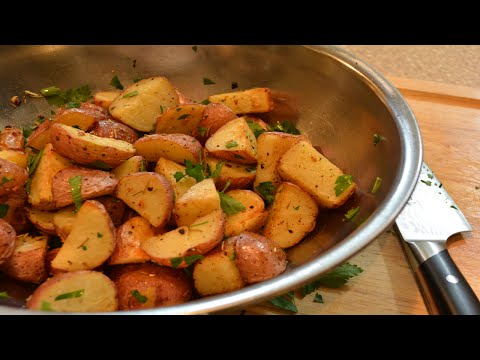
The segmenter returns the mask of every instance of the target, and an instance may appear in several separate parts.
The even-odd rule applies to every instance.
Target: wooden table
[[[424,150],[424,159],[465,215],[474,231],[451,236],[447,244],[448,250],[459,268],[480,299],[480,118],[480,89],[469,88],[431,82],[388,77],[406,98],[416,117],[422,133]],[[400,241],[392,232],[386,232],[380,236],[367,247],[348,261],[363,268],[364,272],[349,281],[344,287],[337,289],[320,288],[318,292],[323,296],[324,304],[313,303],[313,293],[302,299],[296,299],[299,314],[429,314],[428,310],[405,253]],[[263,303],[245,308],[244,314],[286,314],[267,303]]]

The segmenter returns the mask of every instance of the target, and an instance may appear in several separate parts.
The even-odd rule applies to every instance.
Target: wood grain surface
[[[447,243],[447,247],[453,259],[480,299],[480,116],[480,89],[471,88],[425,81],[388,77],[406,98],[418,121],[423,139],[424,159],[467,218],[474,231],[452,236]],[[328,314],[429,314],[429,312],[412,269],[408,263],[403,245],[393,232],[386,232],[373,241],[370,245],[349,260],[364,269],[360,275],[350,280],[344,287],[337,289],[320,288],[318,292],[323,296],[324,304],[313,302],[315,292],[302,299],[295,299],[299,314],[309,314],[313,315]],[[266,302],[225,314],[287,314]]]

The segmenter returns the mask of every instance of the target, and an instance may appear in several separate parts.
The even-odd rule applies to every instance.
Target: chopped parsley
[[[128,98],[133,97],[138,95],[138,91],[135,91],[128,93],[123,96],[123,98]]]
[[[209,222],[207,221],[202,222],[197,224],[193,224],[189,226],[191,227],[194,227],[203,225]]]
[[[189,176],[193,178],[198,182],[199,182],[207,178],[214,178],[218,177],[223,166],[225,162],[221,161],[216,164],[216,168],[212,174],[207,166],[207,174],[205,174],[204,170],[204,166],[202,160],[194,166],[192,162],[188,158],[185,162],[186,168],[185,173],[179,172],[175,172],[174,175],[177,183],[186,176]]]
[[[225,145],[225,146],[227,149],[231,148],[239,146],[238,145],[238,143],[236,141],[232,140],[228,142]]]
[[[85,290],[84,289],[80,289],[75,291],[62,294],[59,295],[55,297],[55,301],[57,301],[67,299],[76,298],[80,297],[84,294]]]
[[[160,105],[160,110],[162,115],[166,109],[168,109],[166,106]]]
[[[258,191],[259,195],[263,198],[266,203],[267,207],[268,206],[274,202],[275,194],[275,187],[271,181],[266,181],[268,182],[263,182],[258,185],[258,186],[254,188]]]
[[[375,147],[379,142],[384,140],[385,138],[383,136],[379,135],[376,132],[373,136],[373,143]]]
[[[298,309],[295,303],[295,300],[293,291],[291,291],[287,293],[287,294],[275,297],[274,298],[269,300],[270,303],[276,307],[289,312],[297,313]]]
[[[204,77],[203,80],[203,85],[209,85],[216,84],[215,82],[208,78]]]
[[[124,89],[124,87],[121,83],[117,75],[114,75],[111,80],[109,84],[117,89],[122,90]]]
[[[0,299],[5,299],[10,298],[10,295],[6,292],[8,291],[1,291],[0,294]]]
[[[356,216],[358,215],[360,208],[360,206],[355,207],[357,208],[353,208],[348,211],[344,216],[343,222],[344,221],[353,221]]]
[[[241,159],[241,160],[245,160],[245,158],[237,154],[234,154],[234,158]]]
[[[323,298],[321,295],[322,294],[316,293],[314,298],[313,302],[318,303],[324,303]]]
[[[79,210],[82,205],[81,187],[82,185],[82,175],[76,175],[78,176],[71,177],[69,180],[70,185],[71,189],[72,198],[73,198],[76,210],[77,211]]]
[[[433,179],[433,175],[431,174],[427,174],[427,176],[429,179]]]
[[[206,99],[199,103],[205,105],[211,104],[209,103],[211,102],[207,99],[209,98]]]
[[[103,236],[103,234],[99,232],[97,232],[97,236],[98,238],[102,238]]]
[[[9,208],[9,205],[7,204],[0,204],[0,218],[2,218],[6,216],[8,212]]]
[[[287,133],[295,135],[299,135],[301,134],[299,130],[297,129],[293,123],[287,120],[281,122],[277,122],[277,123],[272,125],[268,125],[269,132],[270,131]]]
[[[170,259],[170,261],[171,267],[175,269],[183,262],[183,258],[181,257],[174,257]]]
[[[204,256],[199,254],[195,254],[193,255],[182,257],[175,257],[170,259],[171,267],[176,268],[181,265],[184,260],[188,267],[197,261],[200,260],[204,258]]]
[[[95,160],[95,161],[89,164],[83,166],[90,168],[100,169],[101,170],[108,171],[112,170],[112,167],[104,162],[100,160]]]
[[[13,180],[12,178],[2,177],[0,185],[4,185],[4,184],[9,182]]]
[[[431,186],[432,184],[432,182],[427,180],[428,181],[424,180],[422,180],[420,181],[428,186]]]
[[[177,118],[177,120],[181,120],[185,119],[191,115],[189,114],[185,114],[181,115],[181,116]]]
[[[139,172],[143,172],[147,171],[147,168],[148,162],[144,160],[143,159],[140,163],[139,168]]]
[[[132,291],[131,294],[137,301],[143,304],[147,302],[148,300],[148,298],[142,294],[136,289]]]
[[[255,172],[256,172],[256,166],[250,166],[252,167],[248,167],[247,166],[246,171],[250,173]]]
[[[338,266],[331,271],[322,276],[313,282],[302,287],[302,295],[304,296],[309,294],[317,289],[318,287],[323,286],[329,288],[338,288],[344,285],[352,278],[358,275],[363,272],[363,269],[354,264],[349,264],[351,263],[347,262],[339,266]]]
[[[297,210],[298,212],[300,205],[297,206],[292,208],[294,208],[294,210]]]
[[[198,127],[198,131],[199,135],[203,137],[203,135],[204,137],[207,130],[207,128],[203,127]]]
[[[227,181],[227,183],[223,190],[220,192],[216,191],[219,195],[220,199],[220,204],[225,214],[229,215],[233,215],[241,211],[245,210],[245,206],[240,202],[236,200],[232,197],[223,193],[227,190],[226,189],[230,186],[230,181]]]
[[[232,261],[234,261],[236,258],[236,252],[234,251],[229,255],[229,259]]]
[[[256,138],[258,138],[261,134],[265,132],[266,130],[260,126],[257,122],[250,120],[249,121],[247,117],[246,119],[247,119],[246,121],[250,129],[253,133]]]
[[[43,149],[42,149],[35,155],[33,155],[29,154],[28,161],[28,173],[30,177],[34,174],[36,169],[43,154]]]
[[[453,205],[449,206],[454,209],[458,210],[459,209],[455,206]]]
[[[46,301],[42,301],[40,309],[42,311],[55,311],[51,308],[51,304],[50,303]]]
[[[65,106],[66,109],[75,108],[80,108],[81,104],[78,102],[68,102]]]
[[[40,91],[42,95],[46,98],[47,102],[51,105],[61,106],[68,103],[80,103],[84,102],[88,100],[92,97],[90,89],[88,85],[83,86],[75,89],[69,89],[65,92],[54,86],[45,88]]]
[[[376,177],[376,179],[371,191],[372,194],[375,194],[379,189],[382,182],[382,178],[378,177]]]
[[[343,193],[353,182],[353,178],[352,175],[346,174],[344,175],[340,175],[336,180],[335,185],[336,183],[335,190],[335,194],[337,197]]]
[[[133,82],[136,83],[144,79],[143,77],[140,77],[133,79]]]

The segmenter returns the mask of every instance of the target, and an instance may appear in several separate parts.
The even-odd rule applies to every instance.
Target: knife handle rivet
[[[453,284],[455,284],[459,282],[458,278],[453,275],[447,275],[446,278],[447,281]]]

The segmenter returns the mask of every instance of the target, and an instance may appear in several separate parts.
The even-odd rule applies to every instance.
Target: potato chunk
[[[238,114],[261,113],[272,111],[274,107],[274,104],[271,92],[269,88],[253,88],[253,89],[214,95],[208,97],[208,100],[212,103],[220,103],[230,108],[234,113]]]

